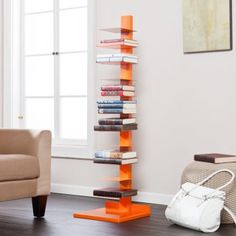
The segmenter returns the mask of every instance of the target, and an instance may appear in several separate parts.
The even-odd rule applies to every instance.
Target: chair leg
[[[35,217],[43,217],[45,215],[45,211],[47,202],[47,197],[49,196],[36,196],[38,197],[33,197],[32,199],[33,213]]]

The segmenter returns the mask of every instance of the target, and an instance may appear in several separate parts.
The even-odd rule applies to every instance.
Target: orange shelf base
[[[132,204],[129,212],[128,213],[118,214],[111,214],[107,213],[106,208],[100,208],[92,210],[81,212],[76,213],[72,216],[74,216],[74,218],[79,218],[93,220],[103,221],[117,223],[127,222],[128,221],[141,218],[150,216],[151,214],[151,209],[148,205],[140,204]]]

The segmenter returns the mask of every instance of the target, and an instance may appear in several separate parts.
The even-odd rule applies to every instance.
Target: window
[[[90,62],[93,57],[92,52],[88,53],[89,49],[93,47],[90,33],[88,29],[89,15],[89,0],[13,0],[11,7],[12,34],[11,35],[12,42],[11,53],[12,54],[11,83],[7,88],[11,88],[11,100],[8,105],[12,105],[9,116],[11,116],[11,127],[35,129],[50,129],[53,134],[53,146],[54,155],[59,156],[77,156],[81,154],[81,150],[87,149],[92,138],[89,132],[93,116],[89,108],[93,101],[93,93],[91,84],[91,80],[93,68],[88,67],[95,64]],[[83,151],[82,156],[84,158],[87,152]],[[18,71],[18,74],[12,71]]]

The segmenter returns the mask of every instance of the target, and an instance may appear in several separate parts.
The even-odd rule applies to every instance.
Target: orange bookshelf
[[[75,213],[74,216],[75,218],[79,218],[112,222],[119,223],[136,219],[150,216],[151,212],[151,209],[149,205],[141,204],[136,204],[132,203],[132,196],[120,196],[117,201],[110,201],[110,200],[105,203],[105,207],[97,209]],[[132,189],[132,164],[128,164],[122,165],[122,163],[119,167],[120,176],[108,178],[105,180],[119,183],[119,190],[125,192]],[[103,29],[105,31],[113,33],[120,33],[122,39],[133,39],[133,33],[135,32],[133,29],[133,16],[121,16],[121,27],[117,28]],[[120,65],[120,84],[132,85],[133,80],[132,75],[133,67],[132,63],[119,62],[121,63],[114,63]],[[127,130],[125,131],[119,131],[120,135],[120,148],[125,148],[132,149],[132,130]],[[133,47],[118,45],[116,45],[113,47],[110,45],[106,48],[112,48],[120,49],[120,53],[124,53],[133,54]],[[120,114],[120,118],[132,118],[132,114]],[[128,97],[120,96],[120,100],[132,100],[132,97]],[[105,63],[108,64],[115,64],[113,63]]]

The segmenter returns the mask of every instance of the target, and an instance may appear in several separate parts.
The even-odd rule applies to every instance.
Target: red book
[[[103,85],[102,87],[101,85],[101,90],[104,91],[134,91],[134,86],[122,85]]]
[[[229,163],[236,162],[236,156],[234,155],[223,154],[217,153],[211,153],[207,154],[195,154],[194,156],[194,160],[196,161],[207,162],[216,164],[223,163]]]
[[[101,96],[134,96],[134,92],[130,91],[101,91]]]

